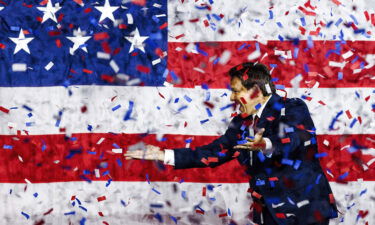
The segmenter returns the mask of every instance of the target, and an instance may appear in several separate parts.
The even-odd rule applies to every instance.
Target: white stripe
[[[354,1],[340,0],[342,3],[339,7],[331,1],[325,1],[311,0],[311,5],[318,8],[314,10],[303,6],[307,1],[294,0],[286,1],[282,0],[268,1],[246,0],[215,0],[212,5],[208,4],[209,1],[190,1],[168,0],[169,42],[194,42],[217,41],[279,40],[278,36],[294,38],[307,40],[310,31],[315,31],[321,26],[320,36],[312,36],[312,40],[339,40],[340,31],[342,30],[344,40],[374,40],[375,27],[371,25],[371,21],[367,21],[364,13],[367,9],[369,15],[375,11],[367,6],[373,5],[373,0],[360,0]],[[358,23],[357,28],[364,28],[366,32],[370,31],[372,35],[364,34],[354,34],[353,28],[344,25],[354,21],[350,15],[353,15]],[[316,13],[316,16],[306,16],[302,11],[297,8],[301,6],[308,11]],[[303,36],[298,28],[302,25],[301,17],[305,18],[305,26],[306,32]],[[212,10],[200,10],[196,8],[202,5],[203,2],[210,6]],[[321,21],[326,24],[333,20],[333,24],[329,27],[323,27],[318,23]],[[220,20],[215,19],[213,14],[225,16]],[[269,9],[273,14],[273,19],[270,19]],[[186,35],[184,37],[176,39],[176,37],[182,34]],[[189,22],[193,19],[199,19],[199,22]],[[183,25],[174,25],[182,21]],[[205,26],[205,19],[209,25]],[[220,29],[224,33],[219,33]],[[281,25],[276,24],[280,21]],[[356,6],[356,10],[352,9]],[[338,22],[340,18],[342,22]]]
[[[106,182],[94,182],[90,184],[86,182],[60,182],[58,183],[50,183],[28,184],[25,191],[26,184],[20,184],[4,183],[0,184],[0,196],[1,202],[0,218],[8,224],[33,224],[38,220],[42,219],[48,224],[68,224],[69,220],[76,224],[84,217],[88,219],[86,224],[102,224],[103,219],[111,224],[119,224],[123,221],[127,221],[127,224],[157,224],[157,220],[152,216],[157,213],[161,213],[166,224],[172,224],[169,215],[181,218],[177,224],[191,224],[188,218],[193,217],[199,220],[201,224],[228,224],[228,221],[222,222],[218,215],[226,212],[229,208],[232,214],[231,218],[239,224],[245,224],[250,223],[248,217],[251,200],[247,191],[248,183],[218,184],[212,184],[216,187],[211,191],[207,190],[206,198],[202,196],[202,188],[207,184],[201,183],[154,182],[114,182],[107,187],[105,186]],[[330,224],[338,224],[343,218],[343,225],[349,225],[354,224],[359,210],[369,211],[368,217],[359,220],[358,224],[364,224],[366,220],[371,224],[375,224],[374,197],[375,182],[371,181],[364,182],[352,182],[345,184],[331,183],[339,209],[343,214],[337,219],[331,220]],[[87,209],[87,212],[78,207],[78,201],[72,206],[71,196],[76,196],[81,202],[81,206]],[[204,216],[197,214],[194,209],[194,205],[199,205],[205,212]],[[161,204],[163,208],[151,208],[151,204]],[[20,212],[27,213],[32,218],[27,220]],[[105,196],[106,200],[98,202],[97,197]],[[76,211],[76,215],[64,215],[64,213]],[[54,209],[49,215],[43,216],[50,208]],[[186,198],[182,198],[182,191],[186,192]],[[105,217],[100,217],[97,212],[102,212]],[[160,194],[155,193],[152,188],[156,189]],[[360,193],[367,189],[367,193]],[[121,199],[126,205],[121,204]],[[35,192],[38,196],[34,197]]]
[[[66,128],[66,133],[89,133],[88,125],[92,125],[92,132],[99,133],[115,132],[120,133],[142,133],[204,135],[215,135],[222,134],[227,128],[230,116],[233,111],[231,107],[222,111],[219,109],[229,104],[230,91],[226,89],[210,89],[209,93],[201,88],[135,87],[103,86],[75,86],[70,88],[73,94],[69,96],[68,90],[62,87],[45,87],[27,88],[23,87],[11,88],[0,88],[0,105],[6,108],[17,107],[6,114],[0,111],[0,134],[15,134],[17,130],[26,130],[31,134],[58,134],[60,128]],[[375,129],[374,114],[371,110],[374,102],[373,88],[324,88],[300,89],[288,89],[288,97],[300,97],[304,95],[313,97],[311,101],[306,101],[310,110],[318,134],[374,134]],[[215,103],[215,108],[210,110],[213,116],[209,117],[204,103],[209,95],[209,102]],[[130,116],[131,120],[123,121],[124,117],[129,108],[129,101],[134,101],[134,108]],[[344,111],[333,127],[338,130],[329,131],[329,125],[338,112]],[[362,117],[362,125],[357,121],[351,129],[350,125],[355,117]],[[63,111],[60,124],[56,127],[59,111]],[[29,111],[22,107],[24,104],[32,109],[32,117],[28,116]],[[349,119],[344,112],[349,109],[353,119]],[[81,113],[82,106],[87,106],[87,112]],[[370,100],[366,102],[364,98],[371,95]],[[201,124],[204,119],[209,119],[209,121]],[[178,110],[186,106],[188,107],[179,112]],[[326,105],[322,105],[318,101],[323,101]],[[355,91],[359,94],[360,98],[356,96]],[[159,92],[166,98],[160,97]],[[176,97],[180,100],[175,103]],[[185,120],[188,125],[184,127]]]

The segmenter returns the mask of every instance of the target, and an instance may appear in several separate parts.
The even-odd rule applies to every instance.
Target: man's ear
[[[256,84],[251,88],[252,92],[250,96],[250,99],[258,98],[260,94],[261,96],[262,94],[261,90],[257,84]]]

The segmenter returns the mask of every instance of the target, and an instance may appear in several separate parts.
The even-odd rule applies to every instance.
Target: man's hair
[[[246,62],[233,67],[229,70],[229,74],[232,80],[235,76],[236,77],[240,79],[242,84],[245,88],[249,89],[257,85],[260,89],[261,90],[263,95],[266,96],[276,93],[276,90],[274,85],[272,81],[270,80],[272,79],[270,74],[269,71],[265,65],[258,63]],[[269,88],[267,92],[267,84]]]

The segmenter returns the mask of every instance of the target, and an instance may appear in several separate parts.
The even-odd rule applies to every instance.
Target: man
[[[230,99],[239,105],[240,115],[234,117],[224,135],[207,145],[193,149],[185,148],[161,151],[159,147],[148,145],[145,150],[130,151],[125,154],[126,158],[153,160],[159,160],[178,169],[202,167],[215,167],[234,158],[238,159],[241,164],[247,165],[247,172],[250,177],[250,190],[253,200],[253,219],[255,223],[268,225],[279,224],[308,224],[313,225],[328,224],[330,218],[337,217],[337,211],[331,189],[317,158],[317,148],[315,128],[306,104],[301,100],[296,98],[290,99],[278,96],[268,70],[264,65],[247,62],[234,67],[229,71],[232,93]]]

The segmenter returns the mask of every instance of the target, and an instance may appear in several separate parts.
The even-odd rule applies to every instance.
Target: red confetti
[[[206,158],[202,158],[201,161],[203,163],[206,165],[209,165],[209,163],[207,159]]]
[[[9,110],[1,106],[0,107],[0,111],[1,111],[8,114],[9,112]]]
[[[218,158],[216,157],[208,157],[208,162],[218,162]]]
[[[90,13],[92,10],[92,8],[86,8],[84,11],[84,13]]]
[[[81,109],[81,113],[85,113],[87,110],[87,106],[82,106]]]
[[[146,0],[132,0],[131,2],[134,4],[144,6],[146,4]]]
[[[237,150],[233,155],[232,157],[234,158],[239,156],[240,154],[239,150],[238,152]]]
[[[278,177],[271,177],[270,176],[269,181],[278,181],[279,180]]]
[[[316,16],[316,13],[314,12],[309,11],[304,8],[301,6],[299,6],[298,9],[302,11],[305,15],[310,16]]]
[[[108,43],[109,42],[103,42],[101,45],[103,49],[104,52],[110,54],[111,53],[111,49]]]
[[[189,22],[195,23],[199,21],[201,19],[197,18],[194,18],[196,19],[190,19]]]
[[[364,11],[365,17],[368,22],[370,19],[369,13],[366,11]]]
[[[50,209],[42,215],[45,215],[43,216],[50,214],[53,210],[53,208]]]
[[[119,24],[119,29],[127,29],[127,25],[125,24]]]
[[[206,196],[206,187],[203,187],[202,190],[202,196]]]
[[[350,118],[351,120],[352,116],[349,110],[346,110],[345,112],[349,120]]]
[[[219,214],[220,219],[221,217],[225,217],[229,214],[226,213],[222,213],[224,214]]]
[[[61,40],[60,39],[56,39],[55,42],[56,46],[59,48],[61,48],[62,44],[61,45]]]
[[[362,124],[362,120],[360,116],[357,117],[357,118],[360,124]]]
[[[57,36],[61,34],[61,32],[59,31],[50,31],[47,33],[51,36]]]
[[[306,29],[304,27],[300,26],[299,25],[299,29],[302,35],[304,35],[306,31]]]
[[[362,218],[364,218],[368,215],[369,211],[368,210],[364,211],[363,210],[359,210],[359,211],[358,215]]]
[[[207,26],[208,28],[209,24],[208,20],[207,20],[206,20],[203,21],[206,28]]]
[[[197,208],[196,213],[198,213],[204,215],[204,211],[198,210]]]
[[[121,48],[120,47],[116,48],[113,52],[113,55],[117,55],[121,50]]]
[[[246,100],[242,97],[240,99],[243,104],[247,104]]]
[[[182,21],[178,21],[180,22],[176,22],[174,25],[176,26],[177,25],[183,25],[184,22]]]
[[[91,74],[94,72],[91,70],[85,69],[82,70],[84,73]]]
[[[71,201],[73,201],[77,198],[76,197],[75,195],[71,197]]]
[[[48,2],[48,0],[44,0],[38,4],[42,5],[46,5]]]
[[[285,219],[286,217],[284,213],[276,213],[276,217],[281,219]]]
[[[106,197],[104,196],[100,196],[102,197],[98,197],[97,200],[98,202],[106,200]]]
[[[310,34],[312,36],[318,36],[320,32],[320,29],[322,28],[318,27],[315,31],[310,31],[309,35]]]
[[[109,36],[107,32],[102,32],[94,34],[94,40],[99,41],[97,40],[102,40],[110,38],[109,37]]]
[[[366,102],[370,99],[370,95],[366,97],[365,100]]]
[[[32,6],[34,5],[29,4],[31,5],[27,5],[26,3],[21,4],[25,7],[30,8],[34,7]]]
[[[334,197],[332,193],[330,193],[329,196],[330,202],[331,204],[335,203],[335,201]]]
[[[103,213],[102,212],[98,212],[99,216],[104,217]]]
[[[102,76],[101,74],[101,79],[110,83],[114,82],[115,77],[114,79],[114,77],[109,75],[103,74]]]
[[[58,22],[61,22],[64,16],[64,14],[62,12],[57,19]]]
[[[241,117],[244,118],[248,117],[250,115],[246,113],[241,113]]]
[[[322,105],[327,105],[322,101],[321,100],[317,103],[320,103]]]
[[[251,93],[250,99],[254,99],[254,98],[258,97],[259,93],[260,93],[258,88],[256,88],[252,94]]]
[[[130,55],[133,56],[137,56],[138,54],[138,52],[134,52]]]
[[[105,221],[103,221],[103,224],[108,225],[109,225],[109,223]]]
[[[177,39],[181,38],[185,36],[185,34],[181,34],[175,37]]]
[[[38,16],[37,18],[36,16],[36,20],[39,22],[42,22],[43,20],[43,18]]]
[[[167,27],[168,25],[166,21],[165,23],[160,26],[159,27],[160,31],[161,30]]]
[[[231,116],[229,117],[234,117],[238,115],[238,113],[236,111],[235,113],[231,113]]]
[[[204,104],[208,107],[212,109],[214,108],[214,104],[213,104],[209,102],[205,101]]]
[[[341,5],[341,2],[337,0],[332,0],[332,2],[338,6]]]
[[[80,5],[82,4],[82,0],[72,0],[75,2]]]
[[[136,69],[141,72],[144,73],[150,73],[150,68],[142,65],[137,65]]]
[[[290,143],[290,138],[284,138],[282,139],[281,140],[281,141],[283,144],[288,143]]]
[[[250,194],[254,197],[259,199],[263,196],[262,195],[254,191]]]
[[[184,129],[186,127],[188,123],[185,121],[184,124]]]
[[[6,46],[4,44],[0,43],[0,47],[1,49],[5,49]]]
[[[159,96],[160,96],[164,99],[166,98],[159,92],[158,91]]]
[[[275,120],[275,117],[271,116],[266,118],[268,121],[272,121]]]

